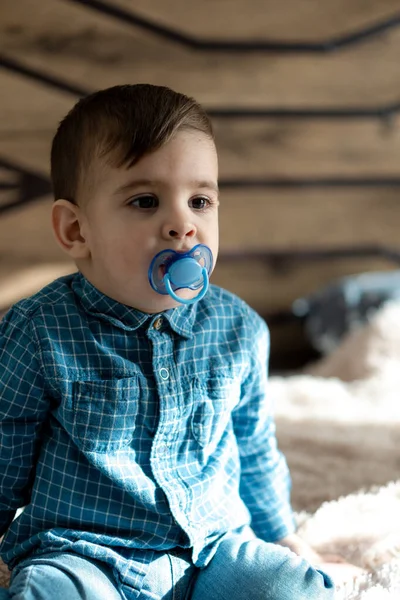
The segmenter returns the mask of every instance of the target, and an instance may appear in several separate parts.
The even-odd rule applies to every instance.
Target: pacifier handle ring
[[[209,281],[207,269],[204,267],[202,268],[203,282],[203,287],[201,291],[200,291],[198,295],[191,299],[184,299],[179,297],[172,289],[170,282],[170,278],[168,272],[165,276],[163,281],[164,281],[165,286],[168,293],[172,298],[180,303],[189,305],[200,300],[204,297],[208,290]]]

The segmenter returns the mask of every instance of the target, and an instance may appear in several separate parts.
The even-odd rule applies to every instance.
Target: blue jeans
[[[206,568],[199,570],[191,564],[189,551],[160,554],[151,564],[138,600],[312,600],[333,600],[335,593],[335,586],[329,576],[311,567],[308,563],[285,548],[256,539],[251,539],[247,531],[231,534],[221,543],[215,556]],[[110,568],[106,565],[72,553],[58,553],[54,552],[27,559],[17,566],[13,572],[8,598],[14,600],[132,600],[135,596],[126,589],[119,591]]]

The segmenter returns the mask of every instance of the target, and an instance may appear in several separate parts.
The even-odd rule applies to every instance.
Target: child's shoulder
[[[208,293],[205,298],[212,304],[216,305],[220,304],[225,306],[226,305],[232,307],[236,310],[242,312],[253,311],[249,305],[241,298],[232,292],[225,289],[214,284],[210,284]]]
[[[244,326],[252,328],[255,327],[268,328],[265,322],[261,317],[248,303],[235,294],[225,289],[215,285],[210,285],[208,293],[205,297],[206,302],[204,305],[205,310],[211,311],[225,317],[230,318],[237,322],[242,322]]]
[[[71,287],[72,281],[76,274],[74,273],[56,279],[31,296],[20,300],[12,306],[11,310],[13,313],[22,315],[26,318],[32,318],[36,315],[54,312],[54,307],[57,307],[58,312],[62,311],[62,307],[67,308],[70,304],[74,302],[74,296]]]

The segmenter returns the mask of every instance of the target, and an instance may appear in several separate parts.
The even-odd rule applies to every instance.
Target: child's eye
[[[144,196],[141,196],[134,199],[129,202],[129,206],[134,206],[141,209],[152,209],[157,207],[158,205],[158,199],[153,196],[148,195]]]
[[[196,210],[204,210],[210,206],[211,202],[208,198],[204,197],[195,197],[197,198],[193,198],[190,202],[191,207],[195,209]]]

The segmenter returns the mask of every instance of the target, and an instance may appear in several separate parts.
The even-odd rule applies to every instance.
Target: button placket
[[[152,325],[153,333],[152,339],[153,345],[153,372],[157,381],[160,397],[160,408],[159,423],[153,447],[153,453],[154,461],[152,465],[154,475],[170,502],[175,519],[183,528],[187,526],[185,517],[182,511],[185,505],[181,496],[184,495],[184,491],[176,480],[172,481],[170,476],[171,464],[171,452],[173,451],[175,430],[177,426],[177,420],[170,416],[173,409],[173,414],[176,418],[178,413],[175,406],[176,386],[176,375],[173,363],[168,361],[173,349],[173,341],[167,330],[157,331],[158,327],[162,328],[164,321],[159,326],[157,318]]]

